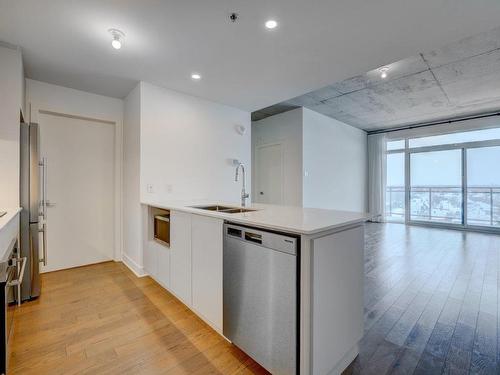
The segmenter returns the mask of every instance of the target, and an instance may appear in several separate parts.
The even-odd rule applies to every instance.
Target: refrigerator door
[[[39,251],[40,247],[39,234],[40,231],[38,223],[31,223],[30,226],[30,254],[31,262],[27,263],[26,267],[30,267],[25,271],[25,276],[24,281],[30,290],[30,299],[40,296],[40,290],[41,286],[40,282],[39,261]],[[27,277],[29,274],[29,278]]]
[[[27,257],[26,270],[21,288],[22,300],[28,300],[39,296],[40,292],[39,259],[39,226],[44,224],[39,223],[40,195],[39,167],[38,128],[38,124],[28,124],[22,123],[20,131],[20,165],[21,169],[20,178],[20,201],[22,209],[21,213],[20,240],[21,257]]]

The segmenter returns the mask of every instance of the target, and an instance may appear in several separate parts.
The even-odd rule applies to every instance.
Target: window
[[[459,144],[461,143],[494,140],[495,139],[500,139],[500,128],[495,128],[491,129],[487,129],[454,133],[425,137],[409,139],[409,148],[424,147],[442,145]]]
[[[447,150],[430,152],[412,153],[410,159],[410,204],[411,208],[410,213],[410,219],[416,221],[428,221],[460,224],[462,220],[462,168],[461,164],[462,156],[461,150]]]
[[[500,147],[487,147],[467,149],[467,225],[493,227],[500,227]]]
[[[400,150],[405,148],[405,140],[398,140],[396,141],[388,141],[386,147],[388,152],[389,151],[396,150]]]
[[[478,227],[500,231],[500,128],[493,128],[422,137],[387,141],[386,187],[385,209],[387,220],[414,223],[425,223],[467,228]]]

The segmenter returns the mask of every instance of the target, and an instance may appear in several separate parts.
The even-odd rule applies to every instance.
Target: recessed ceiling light
[[[120,49],[122,46],[125,36],[125,35],[121,30],[115,29],[109,29],[108,31],[111,35],[112,36],[112,40],[111,44],[113,48],[118,49]]]
[[[277,21],[271,19],[271,20],[266,21],[265,26],[265,27],[269,29],[273,29],[277,27],[278,24]]]
[[[383,79],[387,78],[387,72],[389,71],[389,67],[387,66],[385,66],[378,69],[378,70],[381,74],[381,78]]]
[[[192,73],[191,76],[192,79],[197,81],[201,79],[201,75],[197,73]]]

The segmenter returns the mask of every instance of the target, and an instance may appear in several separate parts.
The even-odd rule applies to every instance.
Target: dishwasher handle
[[[228,224],[230,223],[224,225],[225,229],[224,232],[227,239],[231,238],[245,242],[255,244],[292,255],[297,255],[298,238],[291,235],[287,235],[275,233],[264,230],[259,230],[252,228],[238,225]]]
[[[245,240],[248,241],[260,244],[262,244],[262,236],[263,235],[246,231],[245,232]]]

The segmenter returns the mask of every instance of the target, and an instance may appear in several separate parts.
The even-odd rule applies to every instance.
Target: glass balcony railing
[[[462,224],[463,197],[461,186],[413,186],[410,190],[410,219],[416,221],[424,221],[457,224]],[[466,190],[466,224],[475,226],[500,227],[500,186],[469,186]],[[386,192],[386,219],[391,220],[403,221],[405,216],[405,190],[403,186],[388,186]]]
[[[469,225],[474,225],[496,227],[500,227],[500,187],[469,187],[467,190],[467,221]]]
[[[404,186],[387,186],[386,193],[385,211],[386,219],[392,221],[404,221],[405,217],[405,190]]]

